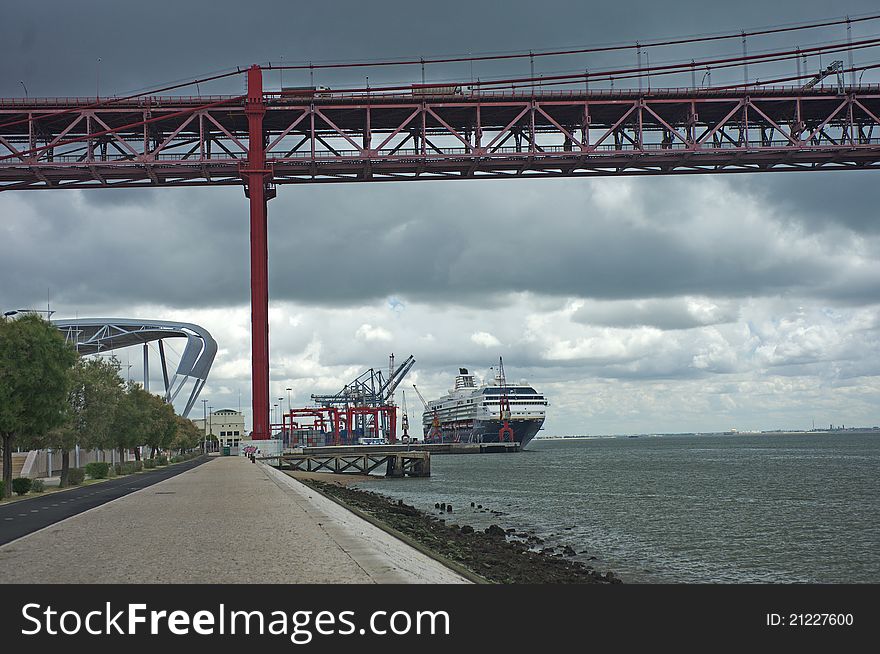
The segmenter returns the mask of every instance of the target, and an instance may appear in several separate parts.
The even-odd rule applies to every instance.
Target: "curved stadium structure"
[[[139,319],[99,318],[81,318],[69,320],[52,320],[53,324],[64,333],[67,341],[74,343],[80,355],[91,355],[136,345],[144,344],[144,371],[145,389],[149,391],[149,360],[146,347],[148,343],[157,341],[162,369],[164,385],[164,399],[171,404],[187,384],[192,381],[192,387],[181,415],[186,417],[195,403],[206,381],[217,350],[217,343],[206,329],[195,324],[169,321],[147,321]],[[186,338],[186,345],[173,376],[169,378],[163,342],[165,338]]]

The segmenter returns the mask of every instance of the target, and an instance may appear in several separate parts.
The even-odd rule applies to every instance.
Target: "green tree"
[[[151,450],[150,457],[154,458],[158,451],[170,448],[177,431],[177,417],[172,406],[168,404],[159,396],[147,394],[146,403],[149,415],[149,424],[145,436],[144,444],[150,446]]]
[[[108,408],[103,417],[108,421],[97,430],[83,430],[80,446],[86,449],[94,449],[105,450],[114,448],[113,430],[117,417],[117,413],[123,410],[121,406],[124,399],[126,389],[124,381],[118,375],[121,363],[114,357],[105,363],[104,369],[99,372],[96,370],[92,381],[96,386],[95,395],[100,397],[100,401]],[[111,369],[114,374],[110,374]]]
[[[197,427],[193,421],[179,416],[175,416],[177,425],[175,435],[171,445],[172,448],[177,450],[182,454],[188,450],[197,447],[203,435],[202,431]]]
[[[34,314],[27,314],[13,320],[0,317],[0,436],[2,440],[4,479],[4,491],[8,497],[12,489],[12,443],[26,439],[42,439],[51,430],[64,422],[72,368],[79,357],[54,325]]]
[[[62,449],[62,466],[60,486],[68,485],[69,453],[77,444],[88,449],[103,447],[108,442],[111,428],[122,392],[122,379],[118,376],[119,366],[114,360],[109,362],[99,359],[80,359],[72,369],[72,382],[66,409],[66,419],[64,423],[49,434],[48,445]]]
[[[136,460],[140,460],[140,446],[149,445],[154,451],[171,447],[178,428],[173,407],[165,403],[161,398],[146,391],[137,383],[129,382],[121,396],[110,429],[109,446],[117,449],[122,460],[127,449],[134,449]]]
[[[118,405],[112,421],[109,440],[108,444],[119,452],[120,460],[124,460],[125,451],[141,444],[140,438],[144,428],[144,423],[148,418],[144,403],[138,393],[139,387],[136,383],[129,381],[125,388],[125,392],[120,396]]]

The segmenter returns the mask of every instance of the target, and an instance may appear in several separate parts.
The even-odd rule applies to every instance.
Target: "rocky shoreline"
[[[396,502],[377,493],[348,487],[342,484],[311,479],[300,479],[306,484],[402,534],[427,549],[492,583],[515,584],[623,583],[612,571],[601,573],[589,565],[569,559],[577,553],[569,546],[562,548],[548,546],[537,536],[492,524],[484,530],[476,530],[468,525],[460,526],[454,523],[452,508],[440,503],[435,506],[444,517],[430,515],[400,500]]]

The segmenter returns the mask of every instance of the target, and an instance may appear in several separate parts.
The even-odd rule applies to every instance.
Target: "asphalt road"
[[[78,487],[63,491],[39,495],[0,506],[0,546],[65,519],[175,476],[192,469],[208,461],[210,457],[202,456],[192,460],[140,473],[111,479],[101,483]]]

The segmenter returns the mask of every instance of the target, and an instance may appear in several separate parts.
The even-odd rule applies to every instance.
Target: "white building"
[[[217,438],[221,448],[225,446],[237,448],[242,438],[249,437],[245,430],[243,413],[230,409],[221,409],[211,413],[207,419],[207,432],[205,428],[205,419],[193,420],[202,432]]]

